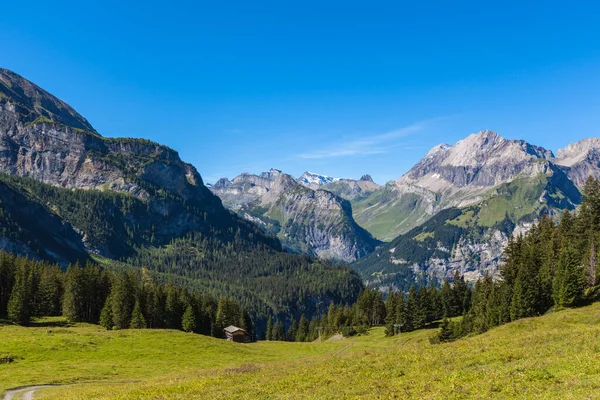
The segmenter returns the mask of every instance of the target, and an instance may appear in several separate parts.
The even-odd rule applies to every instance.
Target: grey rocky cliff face
[[[218,185],[212,187],[213,192],[221,198],[224,204],[245,218],[256,223],[268,232],[276,233],[284,245],[288,250],[316,255],[323,258],[351,262],[371,252],[378,243],[371,235],[354,222],[350,203],[328,191],[311,189],[303,185],[289,175],[277,170],[273,170],[259,175],[242,174],[230,181],[220,180]]]
[[[212,194],[205,188],[199,174],[192,166],[181,161],[177,153],[169,148],[145,140],[129,139],[110,139],[104,138],[95,133],[52,122],[24,123],[13,102],[6,99],[0,99],[0,171],[7,174],[33,178],[46,183],[63,187],[85,189],[108,189],[130,193],[142,199],[149,197],[147,191],[139,185],[138,180],[163,188],[185,199],[197,198],[208,199]]]
[[[589,176],[600,179],[600,138],[588,138],[569,145],[565,148],[558,151],[557,156],[553,161],[564,169],[570,179],[574,181],[577,186],[582,187]]]
[[[156,229],[156,239],[158,244],[168,243],[170,239],[192,232],[210,233],[216,226],[237,228],[238,219],[224,209],[220,200],[204,185],[201,177],[194,167],[182,161],[176,151],[150,141],[141,139],[115,139],[101,137],[86,120],[65,103],[19,76],[0,69],[0,173],[21,177],[31,178],[53,186],[71,189],[110,191],[131,195],[147,204],[144,215],[129,215],[128,218],[149,229]],[[89,241],[85,232],[80,232],[81,238],[88,251],[111,257],[116,255],[109,252],[106,243],[93,243]]]

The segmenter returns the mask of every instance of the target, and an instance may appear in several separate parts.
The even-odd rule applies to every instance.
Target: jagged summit
[[[307,171],[302,174],[298,179],[299,182],[306,186],[313,188],[313,189],[339,180],[339,178],[334,178],[329,176]]]
[[[9,70],[0,68],[0,110],[6,107],[14,107],[14,110],[25,123],[31,123],[35,121],[41,121],[57,123],[71,127],[97,133],[89,122],[69,105],[21,76]]]
[[[360,181],[367,182],[373,182],[373,180],[371,176],[372,175],[366,174],[362,176],[361,175]]]
[[[273,179],[283,173],[282,170],[272,168],[268,171],[260,173],[260,177],[268,179]]]
[[[565,148],[557,150],[556,161],[559,165],[571,166],[582,161],[592,152],[600,150],[600,138],[587,138],[570,144]]]

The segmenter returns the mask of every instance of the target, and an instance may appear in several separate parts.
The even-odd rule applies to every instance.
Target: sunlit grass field
[[[245,345],[174,331],[104,331],[94,326],[81,325],[65,328],[40,327],[34,328],[0,327],[0,357],[7,354],[18,357],[15,362],[0,366],[0,387],[4,389],[27,384],[60,383],[78,383],[74,385],[45,389],[36,393],[36,399],[137,399],[254,398],[277,399],[316,398],[417,398],[421,399],[504,398],[591,399],[600,398],[600,303],[584,308],[561,311],[537,318],[523,320],[494,329],[484,334],[447,344],[431,345],[428,339],[435,331],[424,330],[389,338],[384,337],[382,328],[372,329],[368,335],[324,343],[296,343],[262,342]]]

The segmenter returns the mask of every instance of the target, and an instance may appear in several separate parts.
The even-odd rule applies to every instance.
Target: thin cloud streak
[[[313,152],[300,154],[298,157],[302,159],[319,159],[350,156],[359,156],[383,154],[389,151],[390,142],[405,137],[423,130],[427,122],[421,122],[410,125],[406,127],[381,134],[371,136],[355,140],[325,149]]]

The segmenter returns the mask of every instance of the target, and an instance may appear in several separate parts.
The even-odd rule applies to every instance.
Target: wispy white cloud
[[[398,147],[393,143],[397,140],[417,133],[425,129],[428,121],[424,121],[388,132],[359,138],[342,143],[338,143],[326,148],[310,152],[300,154],[298,158],[307,159],[320,159],[337,157],[358,156],[373,155],[387,153],[391,147]]]

